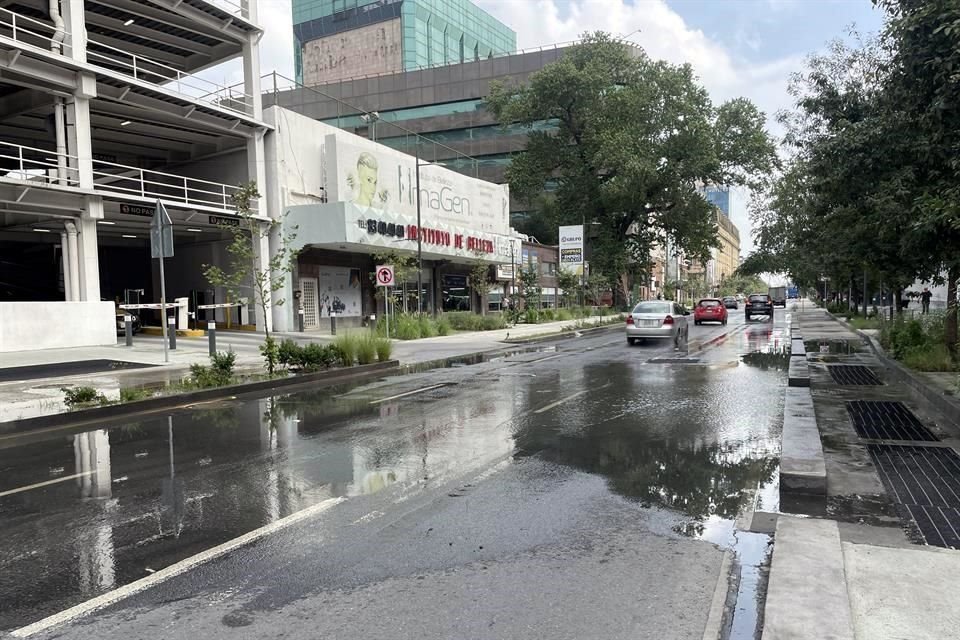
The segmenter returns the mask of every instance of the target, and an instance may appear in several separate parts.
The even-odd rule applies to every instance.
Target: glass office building
[[[419,68],[474,61],[513,52],[516,48],[516,33],[468,0],[292,0],[296,79],[309,87],[362,76],[415,70]]]
[[[704,194],[705,199],[719,208],[726,217],[730,218],[731,200],[730,188],[726,187],[711,186],[706,188]]]

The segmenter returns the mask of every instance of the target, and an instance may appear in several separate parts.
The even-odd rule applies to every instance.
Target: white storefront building
[[[278,107],[262,110],[258,56],[257,3],[141,0],[59,0],[59,10],[39,18],[27,0],[17,0],[0,6],[0,54],[17,62],[0,75],[0,335],[0,360],[15,365],[15,351],[116,344],[119,304],[160,302],[159,263],[150,256],[149,223],[159,198],[173,220],[175,255],[165,261],[167,303],[179,301],[178,326],[202,327],[207,319],[286,331],[298,330],[300,304],[307,329],[327,329],[330,313],[337,313],[345,324],[358,324],[381,307],[371,279],[375,254],[413,255],[422,246],[424,290],[417,297],[415,275],[407,281],[406,303],[426,309],[477,309],[480,303],[467,287],[467,275],[477,260],[501,265],[520,253],[520,241],[509,228],[507,189],[418,161],[410,156]],[[237,302],[204,278],[204,265],[228,266],[230,234],[223,227],[238,220],[231,196],[241,184],[256,181],[262,196],[252,205],[259,220],[282,220],[287,230],[297,226],[298,263],[267,318],[259,317],[251,292],[245,309],[202,310],[205,305]],[[245,82],[241,88],[223,88],[196,77],[196,72],[237,56],[242,58]],[[141,311],[144,326],[160,326],[160,312]],[[275,237],[254,247],[261,254],[277,250]],[[417,224],[416,184],[419,168],[421,224]],[[109,6],[115,15],[104,17],[101,7]]]

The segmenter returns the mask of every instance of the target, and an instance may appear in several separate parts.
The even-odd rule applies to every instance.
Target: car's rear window
[[[661,313],[666,314],[671,313],[671,303],[667,302],[641,302],[634,308],[633,313]]]
[[[751,295],[750,298],[749,298],[751,302],[766,302],[770,299],[768,295]]]
[[[720,300],[701,300],[698,304],[702,307],[712,307],[720,305]]]

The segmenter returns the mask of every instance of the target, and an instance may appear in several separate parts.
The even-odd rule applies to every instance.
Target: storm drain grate
[[[878,470],[881,479],[894,501],[903,506],[915,522],[926,543],[933,546],[960,549],[960,456],[950,448],[877,444],[870,444],[868,450]]]
[[[828,365],[827,368],[834,382],[841,385],[856,385],[863,386],[883,384],[869,368],[861,365]]]
[[[858,435],[863,438],[886,440],[937,441],[940,440],[930,432],[902,402],[880,401],[853,401],[846,403],[847,410]]]

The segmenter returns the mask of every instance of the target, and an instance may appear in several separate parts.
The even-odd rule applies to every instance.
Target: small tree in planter
[[[475,251],[475,258],[468,278],[468,282],[472,290],[479,296],[480,300],[481,314],[486,315],[487,308],[486,301],[489,294],[493,286],[493,283],[490,278],[490,265],[483,260],[483,253],[479,251]]]
[[[575,272],[561,267],[557,274],[557,281],[558,287],[562,292],[562,299],[564,307],[571,307],[576,299],[578,290],[581,284],[581,277]]]
[[[275,339],[271,336],[267,320],[271,304],[279,306],[285,303],[283,298],[273,299],[274,294],[282,289],[296,261],[298,251],[291,248],[296,236],[296,228],[284,231],[281,220],[260,220],[251,210],[251,202],[261,197],[256,184],[252,182],[239,187],[232,198],[240,224],[235,226],[224,224],[219,227],[232,235],[232,240],[226,251],[230,254],[230,266],[226,269],[212,265],[203,265],[204,276],[211,285],[224,287],[232,299],[242,298],[244,292],[252,290],[254,301],[263,318],[264,342],[260,349],[266,361],[268,373],[272,376],[278,364],[279,349]],[[275,232],[281,234],[279,245],[272,255],[258,257],[257,247]]]
[[[534,266],[527,266],[521,270],[519,274],[520,294],[524,303],[524,310],[526,317],[527,323],[535,323],[538,321],[541,304],[541,290],[539,282],[539,274]]]

